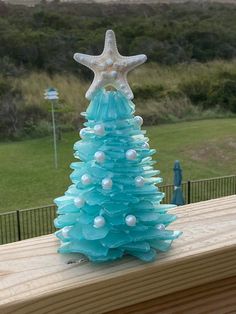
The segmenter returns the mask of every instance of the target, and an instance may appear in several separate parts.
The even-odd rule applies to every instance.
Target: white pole
[[[56,134],[55,120],[54,111],[54,105],[53,101],[51,101],[51,105],[52,111],[51,109],[52,115],[52,119],[53,131],[54,147],[54,158],[55,168],[57,169],[58,167],[57,152]]]

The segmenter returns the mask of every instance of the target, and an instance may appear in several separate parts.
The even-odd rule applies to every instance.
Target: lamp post
[[[59,99],[58,93],[57,89],[51,88],[47,88],[49,89],[46,89],[44,94],[44,98],[50,101],[51,105],[52,123],[53,129],[53,133],[54,151],[54,161],[55,167],[57,170],[58,166],[57,149],[56,134],[55,118],[54,111],[54,105],[55,101]]]

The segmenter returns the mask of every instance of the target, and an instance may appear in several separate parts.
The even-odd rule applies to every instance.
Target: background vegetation
[[[130,74],[129,81],[134,92],[137,113],[143,116],[152,146],[161,152],[156,157],[165,184],[172,183],[172,167],[175,159],[180,159],[184,170],[184,179],[198,179],[231,174],[235,172],[236,125],[235,120],[236,106],[236,5],[197,2],[185,4],[114,4],[110,5],[94,4],[61,4],[56,1],[48,4],[44,1],[34,7],[14,6],[0,1],[0,173],[0,211],[51,204],[54,198],[64,193],[70,183],[69,176],[71,171],[68,166],[73,161],[72,150],[73,144],[78,138],[77,130],[82,126],[81,111],[85,110],[88,104],[84,96],[92,78],[92,73],[87,69],[73,60],[73,54],[78,51],[90,54],[98,54],[102,52],[105,29],[112,28],[116,33],[120,52],[126,56],[146,52],[149,62]],[[53,156],[51,132],[50,105],[43,100],[44,89],[52,86],[56,87],[60,94],[60,100],[57,106],[56,119],[61,131],[62,137],[59,143],[59,170],[53,168]],[[183,123],[159,125],[163,123],[180,121]],[[189,121],[200,119],[203,121]]]
[[[88,69],[75,63],[72,58],[74,52],[78,51],[97,55],[102,51],[105,30],[111,28],[116,31],[120,52],[126,56],[142,52],[148,54],[149,64],[138,69],[130,77],[138,112],[144,116],[145,123],[151,125],[164,122],[214,117],[233,116],[236,112],[236,40],[236,6],[212,3],[164,4],[134,4],[130,5],[118,4],[107,5],[97,4],[62,4],[55,2],[47,4],[43,0],[40,5],[33,7],[7,5],[0,1],[0,139],[15,139],[44,136],[50,132],[50,124],[49,105],[43,101],[43,92],[46,87],[53,86],[59,89],[61,98],[58,107],[57,119],[64,130],[81,127],[81,119],[79,114],[87,104],[84,98],[85,91],[90,83],[92,75]]]
[[[0,211],[13,210],[23,208],[34,207],[51,204],[54,198],[64,194],[70,184],[69,174],[73,171],[69,168],[69,164],[74,161],[72,149],[74,142],[78,140],[78,134],[74,132],[66,132],[59,143],[59,169],[55,170],[53,164],[53,149],[51,137],[16,142],[0,143]],[[180,159],[183,169],[183,174],[184,180],[191,179],[207,178],[225,175],[230,175],[235,173],[236,124],[234,119],[213,119],[200,121],[186,122],[175,124],[168,124],[159,126],[147,127],[148,136],[150,137],[150,146],[157,149],[157,153],[154,157],[157,161],[156,168],[161,170],[161,175],[164,179],[164,184],[172,183],[173,177],[173,164],[175,159]]]

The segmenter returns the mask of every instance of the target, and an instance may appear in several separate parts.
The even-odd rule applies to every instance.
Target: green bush
[[[225,109],[234,113],[236,113],[236,78],[235,80],[231,79],[223,79],[218,82],[212,86],[208,96],[207,102],[211,107],[215,107],[217,105]]]
[[[41,120],[36,123],[34,123],[31,121],[27,121],[24,125],[24,132],[23,136],[26,137],[34,138],[43,137],[48,135],[51,134],[52,130],[52,127],[50,122],[46,120]]]
[[[190,100],[193,104],[198,105],[200,104],[204,106],[202,107],[207,107],[207,103],[209,91],[211,83],[210,80],[204,79],[203,80],[200,76],[199,78],[183,82],[179,84],[179,88]]]
[[[9,139],[18,139],[21,135],[21,127],[22,123],[20,116],[20,108],[22,99],[20,91],[12,86],[10,80],[3,77],[0,80],[0,137],[3,139],[11,138]]]
[[[179,86],[180,90],[191,100],[192,104],[200,106],[204,109],[214,108],[217,107],[230,112],[236,113],[236,75],[232,73],[226,72],[221,72],[213,78],[203,79],[200,77],[197,79],[182,83]]]
[[[6,80],[3,78],[1,79],[0,80],[0,97],[1,97],[7,93],[8,91],[12,89],[12,87],[10,83],[8,83],[10,82]]]
[[[22,124],[20,123],[22,122],[20,118],[20,102],[14,97],[9,93],[1,97],[0,104],[0,138],[5,140],[6,139],[17,139],[21,137],[22,136],[21,131]]]
[[[164,87],[161,85],[145,85],[141,86],[137,85],[133,85],[132,87],[133,91],[134,94],[137,99],[156,99],[161,98],[161,94],[164,90]]]

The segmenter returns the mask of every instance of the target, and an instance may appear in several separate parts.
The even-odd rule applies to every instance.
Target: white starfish
[[[118,90],[124,93],[128,99],[132,99],[133,95],[132,91],[127,81],[127,73],[146,61],[147,57],[143,54],[139,55],[126,57],[127,56],[121,56],[117,49],[115,33],[111,30],[106,30],[104,49],[101,55],[95,56],[84,54],[78,53],[74,54],[74,59],[78,62],[86,66],[91,69],[94,73],[94,78],[92,83],[86,94],[86,99],[91,99],[95,91],[100,88],[108,86],[112,86]]]

